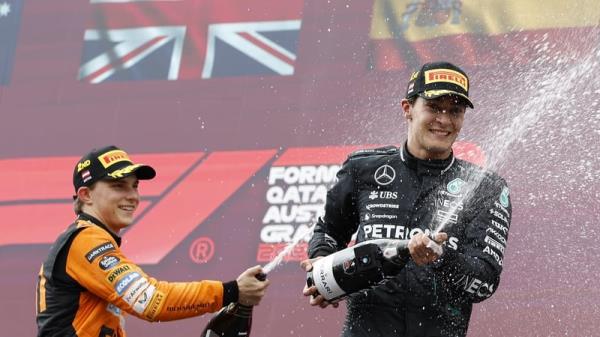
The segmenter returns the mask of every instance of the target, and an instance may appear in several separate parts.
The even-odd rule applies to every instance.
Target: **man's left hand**
[[[431,247],[432,244],[441,244],[446,241],[448,237],[446,233],[436,233],[434,239],[433,243],[430,237],[422,233],[420,233],[413,236],[410,240],[408,245],[409,251],[414,262],[418,265],[423,265],[428,264],[434,261],[439,258],[439,254],[433,249]]]

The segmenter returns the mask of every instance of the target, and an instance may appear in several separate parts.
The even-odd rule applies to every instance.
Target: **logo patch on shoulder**
[[[386,164],[381,166],[375,171],[374,176],[375,181],[380,185],[384,186],[389,184],[393,182],[396,176],[396,173],[392,166]]]
[[[456,178],[447,184],[447,191],[452,194],[458,194],[461,192],[462,188],[465,183],[465,181],[459,178]]]
[[[506,208],[507,207],[509,206],[509,191],[508,187],[504,187],[501,192],[499,200],[502,206]]]
[[[120,261],[120,260],[117,256],[111,255],[107,255],[101,258],[99,262],[99,265],[102,270],[107,270],[112,268],[116,266]]]
[[[112,251],[116,250],[116,249],[112,242],[107,242],[95,247],[87,253],[86,254],[86,258],[89,263],[92,263],[97,257],[102,255],[110,251]]]

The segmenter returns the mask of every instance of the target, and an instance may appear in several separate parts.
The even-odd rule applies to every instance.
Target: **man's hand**
[[[309,287],[305,284],[303,291],[303,295],[310,297],[309,302],[310,306],[318,306],[322,308],[326,308],[327,306],[331,305],[336,309],[339,305],[338,301],[329,302],[325,300],[323,296],[319,295],[316,286]],[[308,272],[312,270],[314,261],[323,258],[321,257],[317,257],[313,259],[309,259],[301,261],[300,265],[304,270],[304,271]]]
[[[261,281],[256,277],[258,274],[263,273],[262,267],[258,265],[245,270],[236,280],[238,285],[239,293],[238,302],[243,305],[250,306],[258,305],[261,300],[266,293],[266,289],[270,283],[270,280]]]
[[[414,262],[418,265],[424,265],[432,262],[439,258],[439,251],[436,252],[432,245],[439,245],[446,241],[448,237],[446,233],[438,233],[436,234],[433,242],[428,236],[420,232],[411,238],[408,245],[409,251]]]

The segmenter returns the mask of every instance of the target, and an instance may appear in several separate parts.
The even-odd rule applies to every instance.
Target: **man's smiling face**
[[[462,128],[466,106],[463,101],[455,96],[447,95],[428,100],[418,97],[412,106],[406,99],[401,102],[405,117],[409,123],[408,136],[408,150],[416,157],[422,159],[445,159],[450,155],[452,146]]]

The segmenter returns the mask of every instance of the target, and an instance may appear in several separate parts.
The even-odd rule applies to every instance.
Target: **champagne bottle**
[[[323,296],[327,301],[342,299],[355,292],[375,286],[385,279],[385,277],[397,274],[410,259],[408,244],[409,240],[379,239],[362,242],[327,256],[314,262],[312,270],[307,273],[307,283],[309,287],[315,285],[319,294]],[[432,248],[441,254],[441,247],[431,240]]]
[[[248,337],[250,334],[252,322],[252,313],[253,307],[244,305],[237,303],[230,303],[229,305],[221,309],[218,314],[213,317],[209,322],[202,333],[200,337],[236,337],[243,336]]]
[[[224,307],[213,317],[211,319],[202,332],[201,337],[249,337],[251,332],[253,307],[237,303],[230,303],[228,306]],[[255,277],[263,282],[266,278],[266,274],[259,274]]]

